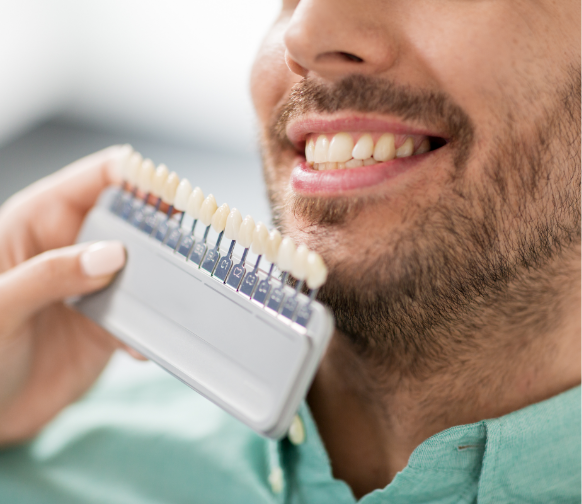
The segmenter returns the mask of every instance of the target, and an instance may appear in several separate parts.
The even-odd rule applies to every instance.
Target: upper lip
[[[426,129],[412,127],[401,122],[396,119],[383,119],[353,113],[340,116],[310,114],[290,120],[286,128],[286,135],[295,148],[301,152],[304,148],[307,135],[313,133],[319,134],[343,132],[385,132],[408,135],[422,135],[447,139],[443,133]]]

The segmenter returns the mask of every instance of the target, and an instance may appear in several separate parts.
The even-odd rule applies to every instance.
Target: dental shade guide
[[[315,300],[318,288],[325,280],[327,271],[320,256],[301,245],[297,248],[290,238],[281,239],[279,231],[271,231],[248,216],[243,220],[239,211],[224,204],[218,208],[214,196],[205,197],[200,188],[193,189],[186,179],[180,180],[162,164],[155,170],[153,163],[134,151],[124,164],[122,188],[107,188],[86,218],[77,242],[115,239],[123,242],[127,251],[126,266],[108,287],[98,292],[70,300],[70,304],[107,330],[262,435],[277,438],[285,434],[309,386],[333,332],[333,318],[329,310]],[[218,236],[210,250],[207,244],[211,227]],[[245,271],[248,252],[254,253],[252,270]],[[298,280],[295,289],[286,283],[290,273]],[[203,237],[196,233],[198,219],[205,227]],[[301,293],[304,282],[311,289],[310,296]],[[239,257],[234,248],[237,243],[244,249]],[[274,276],[275,271],[282,271],[281,281]],[[223,239],[231,241],[222,248]]]

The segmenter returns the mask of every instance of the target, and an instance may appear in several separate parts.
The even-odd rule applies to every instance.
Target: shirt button
[[[299,415],[295,415],[291,425],[288,432],[288,438],[292,444],[297,445],[304,443],[305,439],[305,429],[302,421]]]
[[[278,494],[282,492],[283,486],[283,473],[281,467],[274,467],[271,472],[268,478],[273,493]]]

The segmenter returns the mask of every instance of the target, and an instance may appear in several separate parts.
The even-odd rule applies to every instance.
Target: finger
[[[125,263],[125,251],[122,243],[118,241],[109,241],[90,244],[81,244],[45,252],[26,261],[0,275],[0,324],[9,321],[17,325],[42,308],[54,302],[68,297],[87,293],[103,288],[112,280],[113,276]]]

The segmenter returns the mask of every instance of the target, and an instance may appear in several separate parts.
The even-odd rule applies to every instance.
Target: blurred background
[[[280,6],[278,0],[254,0],[248,3],[237,0],[99,0],[0,0],[0,204],[19,189],[85,155],[115,143],[129,143],[157,164],[163,162],[172,170],[215,195],[219,205],[224,202],[268,224],[270,217],[261,173],[257,136],[249,89],[250,68],[259,45]],[[153,364],[130,364],[129,356],[118,354],[102,380],[129,379],[137,373],[161,373]]]
[[[233,0],[99,0],[0,0],[0,203],[20,188],[84,155],[112,144],[128,142],[156,163],[163,162],[206,192],[213,192],[219,204],[225,201],[258,220],[268,221],[269,216],[260,169],[257,134],[248,85],[252,61],[262,39],[280,9],[278,0],[255,0],[248,2]]]

